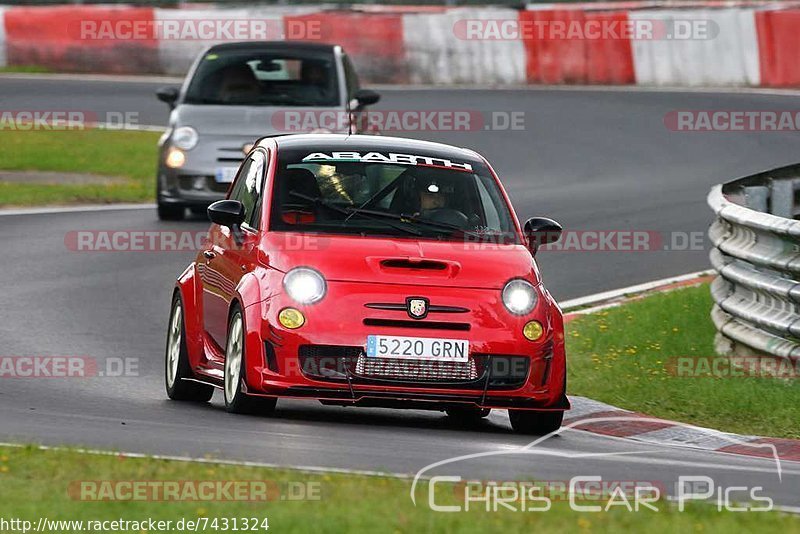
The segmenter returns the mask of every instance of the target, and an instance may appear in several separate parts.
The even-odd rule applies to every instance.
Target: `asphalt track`
[[[210,405],[196,406],[168,402],[164,397],[162,363],[170,287],[192,254],[181,252],[79,253],[66,250],[65,233],[75,230],[203,230],[205,222],[160,223],[149,209],[82,213],[0,216],[3,285],[0,327],[3,355],[84,355],[102,362],[109,358],[139,358],[138,376],[71,379],[3,379],[0,385],[0,440],[75,445],[168,455],[205,456],[286,465],[413,473],[431,463],[460,455],[499,451],[507,454],[464,460],[427,473],[505,479],[527,476],[560,481],[575,475],[599,475],[608,480],[657,480],[669,489],[679,475],[708,475],[719,485],[763,485],[779,504],[799,506],[800,466],[784,462],[781,481],[772,461],[635,443],[571,430],[535,448],[550,454],[518,454],[513,450],[531,440],[511,433],[505,414],[497,414],[474,431],[451,427],[439,413],[324,407],[312,402],[281,402],[275,417],[230,416],[222,410],[219,393]],[[473,147],[485,154],[498,170],[521,217],[537,214],[553,215],[569,229],[705,232],[710,219],[704,196],[713,183],[800,159],[797,133],[674,133],[664,128],[663,115],[674,109],[794,109],[795,97],[740,94],[694,94],[612,91],[530,90],[398,91],[384,91],[384,109],[467,109],[526,112],[525,131],[413,134],[422,137]],[[660,250],[647,252],[550,252],[539,257],[545,281],[560,300],[709,267],[705,250],[682,252]],[[99,111],[138,111],[141,123],[164,124],[167,109],[151,95],[156,83],[77,82],[0,79],[2,109],[79,109]]]

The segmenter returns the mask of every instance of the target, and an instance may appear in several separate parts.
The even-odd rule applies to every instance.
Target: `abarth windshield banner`
[[[473,171],[472,166],[468,163],[457,163],[444,158],[408,154],[392,153],[384,154],[377,152],[370,152],[363,154],[359,152],[351,152],[333,152],[329,154],[318,152],[310,154],[303,158],[303,162],[330,161],[343,161],[373,163],[388,163],[443,168],[467,171]]]

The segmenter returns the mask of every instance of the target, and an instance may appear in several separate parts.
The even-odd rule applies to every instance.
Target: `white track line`
[[[117,204],[95,205],[72,206],[33,208],[0,209],[0,216],[38,215],[43,214],[53,214],[70,213],[93,212],[128,210],[134,210],[155,209],[157,204]]]
[[[745,94],[798,97],[800,90],[747,87],[690,87],[668,86],[610,85],[537,85],[522,84],[508,85],[478,84],[466,85],[434,85],[414,84],[404,85],[370,84],[370,87],[381,90],[400,91],[483,91],[487,90],[514,91],[526,90],[535,91],[578,91],[601,92],[649,92],[658,93]],[[139,76],[133,75],[85,74],[57,73],[48,74],[38,73],[1,73],[0,79],[13,79],[36,80],[131,83],[146,83],[183,84],[184,77],[152,75]]]
[[[155,75],[141,75],[143,76],[132,75],[85,74],[61,73],[44,74],[43,73],[1,73],[0,79],[42,80],[45,81],[78,81],[101,82],[143,83],[183,84],[184,77],[163,76]]]
[[[565,311],[576,308],[584,307],[633,294],[645,292],[654,289],[671,284],[678,283],[713,274],[713,270],[695,272],[673,277],[666,278],[645,283],[572,299],[559,303],[560,307]],[[584,312],[591,310],[582,310]]]
[[[167,460],[192,463],[211,464],[251,467],[257,467],[297,471],[313,474],[330,473],[404,479],[411,479],[414,475],[410,474],[341,468],[310,466],[295,466],[261,462],[232,460],[209,458],[201,458],[185,456],[159,455],[91,449],[74,448],[59,446],[33,445],[37,450],[48,451],[55,451],[104,456],[120,456],[125,458]],[[0,447],[23,448],[31,446],[17,443],[0,442]]]

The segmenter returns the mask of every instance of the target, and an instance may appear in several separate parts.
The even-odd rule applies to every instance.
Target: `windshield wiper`
[[[371,210],[355,208],[349,210],[351,214],[365,214],[376,217],[382,217],[409,222],[426,225],[444,230],[449,230],[453,232],[459,232],[470,236],[479,237],[479,234],[454,224],[418,217],[413,215],[399,214],[376,210]]]
[[[397,188],[401,174],[381,189],[352,211],[345,220],[346,221],[350,219],[354,215],[372,204],[381,200],[391,191]]]
[[[338,213],[344,214],[349,216],[342,222],[347,222],[351,214],[358,214],[365,218],[372,220],[380,220],[374,214],[363,211],[359,211],[353,208],[346,208],[335,204],[321,197],[314,197],[293,191],[289,191],[290,195],[313,203]],[[399,225],[393,224],[383,221],[391,227],[400,231],[417,236],[423,236],[422,232],[412,226],[404,225]]]

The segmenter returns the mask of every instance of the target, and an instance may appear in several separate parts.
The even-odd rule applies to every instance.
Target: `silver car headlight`
[[[324,277],[317,271],[313,269],[305,267],[299,267],[290,270],[285,275],[283,279],[283,285],[287,293],[292,299],[301,304],[312,304],[319,301],[325,296],[327,288]]]
[[[503,303],[510,313],[517,315],[525,315],[531,312],[537,304],[538,296],[534,286],[526,280],[522,279],[513,279],[506,283],[502,291],[502,297]]]
[[[194,128],[187,126],[180,127],[175,130],[172,136],[172,145],[183,150],[190,150],[197,145],[199,138],[198,132]]]

